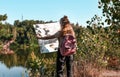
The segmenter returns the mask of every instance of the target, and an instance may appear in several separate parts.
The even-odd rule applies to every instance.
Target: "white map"
[[[40,34],[42,37],[46,36],[53,35],[60,30],[60,26],[59,22],[54,22],[56,23],[51,23],[41,24],[37,24],[33,25],[35,29],[36,34]],[[52,39],[45,40],[39,39],[38,40],[40,47],[40,51],[41,53],[45,53],[56,52],[58,48],[58,39],[56,38]]]

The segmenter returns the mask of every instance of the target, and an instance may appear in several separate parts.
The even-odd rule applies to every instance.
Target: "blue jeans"
[[[60,54],[60,50],[58,48],[57,57],[57,63],[56,72],[57,76],[55,77],[63,77],[64,64],[65,65],[66,64],[67,73],[67,77],[73,77],[73,70],[72,72],[73,68],[73,55],[67,56],[63,56]]]

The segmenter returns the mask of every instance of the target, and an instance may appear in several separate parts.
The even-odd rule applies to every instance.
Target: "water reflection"
[[[16,52],[15,50],[15,54],[4,55],[0,55],[0,77],[29,77],[27,70],[26,66],[25,68],[26,64],[27,58],[30,52],[28,51],[30,50],[19,49],[18,48]]]
[[[29,77],[28,72],[27,74],[27,69],[21,66],[16,66],[9,68],[2,62],[0,62],[0,77]]]

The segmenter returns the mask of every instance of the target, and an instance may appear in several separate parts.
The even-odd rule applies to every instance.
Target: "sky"
[[[15,20],[19,20],[22,21],[22,18],[24,20],[28,19],[26,20],[36,20],[51,21],[49,20],[55,21],[59,21],[61,17],[64,17],[62,16],[67,15],[71,23],[80,23],[78,24],[84,26],[86,25],[86,21],[91,19],[95,14],[99,16],[103,15],[102,14],[101,8],[100,10],[98,7],[98,0],[0,0],[0,15],[8,14],[7,15],[8,17],[6,21],[7,22],[11,24],[13,24]]]

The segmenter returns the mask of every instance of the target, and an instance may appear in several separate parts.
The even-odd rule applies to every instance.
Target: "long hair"
[[[67,34],[73,34],[73,29],[71,25],[67,16],[64,16],[64,17],[60,19],[60,23],[62,28],[61,33],[62,31],[62,36],[66,35]]]

